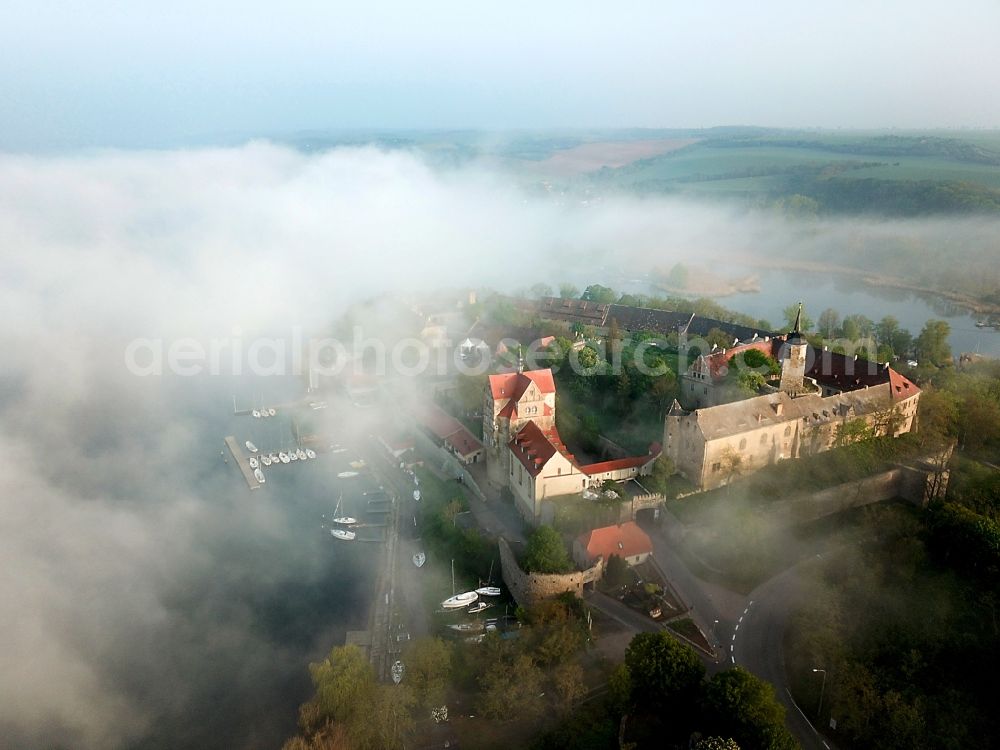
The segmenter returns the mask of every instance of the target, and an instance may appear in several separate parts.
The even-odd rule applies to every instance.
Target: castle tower
[[[808,344],[801,331],[802,303],[800,302],[792,330],[787,339],[782,351],[780,389],[793,395],[801,392],[804,388],[804,382],[806,362],[806,355]]]

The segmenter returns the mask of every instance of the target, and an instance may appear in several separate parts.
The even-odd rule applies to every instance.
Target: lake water
[[[823,274],[808,272],[766,269],[754,272],[759,277],[762,291],[757,293],[742,293],[719,298],[718,302],[731,309],[768,320],[778,327],[784,324],[782,310],[790,304],[801,300],[813,321],[824,309],[831,308],[843,316],[862,313],[876,322],[888,314],[898,319],[901,327],[907,329],[915,338],[929,319],[945,320],[951,327],[950,342],[953,353],[976,352],[992,356],[1000,356],[1000,331],[990,328],[976,328],[976,316],[944,299],[891,288],[872,287],[851,276]]]
[[[725,274],[734,277],[753,274],[759,278],[761,291],[716,297],[717,302],[727,308],[760,319],[765,319],[780,329],[784,324],[782,310],[789,305],[802,300],[809,316],[815,320],[824,309],[833,308],[842,317],[853,314],[862,314],[876,321],[890,314],[899,320],[900,325],[916,337],[929,319],[945,320],[952,327],[949,340],[953,353],[976,352],[989,356],[1000,357],[1000,331],[990,328],[976,328],[977,316],[942,298],[896,289],[869,286],[853,276],[775,269],[761,269],[728,265]],[[647,280],[621,277],[614,279],[613,269],[604,269],[611,282],[606,282],[618,291],[643,294],[665,294],[662,290],[651,287]],[[594,282],[580,278],[573,280],[581,289]]]
[[[343,642],[347,629],[365,629],[381,545],[333,540],[326,529],[342,491],[342,513],[365,520],[362,493],[374,487],[366,478],[337,479],[358,453],[322,454],[315,460],[265,468],[267,484],[251,493],[223,443],[225,435],[234,435],[241,446],[248,439],[264,452],[292,445],[289,414],[265,420],[233,415],[231,393],[242,394],[241,405],[250,403],[250,390],[265,392],[269,404],[301,397],[301,387],[290,379],[202,378],[179,383],[178,416],[198,421],[198,439],[185,466],[178,467],[178,475],[190,480],[186,490],[205,505],[202,527],[194,532],[191,570],[169,582],[165,605],[174,625],[165,633],[152,669],[170,674],[175,685],[156,680],[145,686],[144,702],[159,714],[143,737],[129,746],[135,748],[275,748],[296,730],[297,707],[312,695],[307,665]],[[348,444],[346,436],[333,438]]]

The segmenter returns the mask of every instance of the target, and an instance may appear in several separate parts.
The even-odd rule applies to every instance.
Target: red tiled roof
[[[713,381],[725,377],[729,361],[738,354],[753,349],[773,357],[777,358],[776,351],[780,351],[780,345],[784,342],[778,338],[770,341],[759,340],[755,342],[744,344],[724,350],[719,350],[704,357]]]
[[[492,395],[494,399],[508,398],[517,399],[524,393],[530,383],[534,382],[543,394],[556,392],[551,368],[522,372],[521,374],[516,372],[491,375],[489,379]]]
[[[617,555],[623,558],[643,554],[647,554],[653,551],[651,540],[635,522],[630,521],[619,525],[594,529],[578,537],[581,546],[585,548],[590,559],[602,558],[606,561],[613,555]]]
[[[460,430],[465,429],[459,421],[447,414],[434,404],[428,404],[415,409],[415,415],[420,424],[433,433],[437,437],[442,440]]]
[[[662,449],[659,443],[653,443],[650,447],[650,453],[643,456],[637,456],[611,460],[580,466],[580,470],[587,475],[592,475],[629,468],[637,468],[642,466],[657,458]]]
[[[563,454],[571,463],[575,463],[574,458],[562,442],[555,427],[544,431],[533,421],[528,421],[508,444],[510,449],[532,476],[536,476],[550,459],[558,452]]]
[[[463,425],[461,429],[445,438],[444,442],[452,448],[455,452],[464,457],[469,456],[481,450],[483,446],[481,442],[473,436]]]
[[[920,388],[903,376],[891,368],[889,370],[890,393],[893,400],[904,400],[920,392]]]
[[[846,391],[876,386],[889,382],[894,400],[903,400],[919,392],[920,388],[889,367],[864,359],[824,350],[810,346],[806,360],[811,363],[805,375],[823,385]],[[753,349],[763,352],[780,362],[782,358],[782,348],[785,344],[785,337],[777,337],[767,341],[758,341],[741,345],[705,356],[704,360],[714,381],[724,378],[729,361],[737,354]]]

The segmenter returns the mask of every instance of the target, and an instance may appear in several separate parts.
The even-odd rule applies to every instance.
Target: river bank
[[[856,268],[812,261],[754,256],[744,256],[737,258],[729,258],[725,260],[752,266],[758,268],[828,274],[836,274],[855,278],[872,287],[894,289],[940,298],[979,315],[1000,315],[1000,304],[991,303],[967,294],[921,286],[897,277],[874,273]],[[737,293],[743,290],[736,290],[731,293]]]

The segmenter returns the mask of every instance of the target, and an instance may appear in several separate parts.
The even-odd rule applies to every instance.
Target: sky
[[[452,128],[695,127],[733,124],[839,128],[1000,127],[1000,98],[995,73],[1000,61],[994,32],[1000,27],[1000,5],[992,0],[804,3],[795,0],[607,3],[575,1],[480,3],[434,0],[423,2],[307,2],[98,0],[6,0],[0,29],[0,149],[25,151],[94,146],[165,146],[203,142],[224,136],[272,134],[319,128]]]

